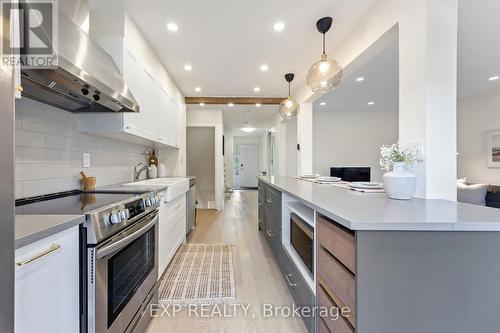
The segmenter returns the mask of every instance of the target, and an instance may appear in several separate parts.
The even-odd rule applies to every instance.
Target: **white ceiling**
[[[226,106],[211,106],[211,107],[223,110],[224,129],[227,130],[233,131],[235,136],[259,136],[263,134],[275,124],[278,116],[278,106],[264,106],[258,107],[250,105],[246,106],[242,105],[236,105],[232,107]],[[249,127],[256,128],[255,132],[247,133],[241,130],[242,127]],[[244,124],[248,122],[248,126]]]
[[[398,45],[397,40],[392,40],[388,46],[386,37],[384,40],[376,43],[369,48],[361,55],[345,68],[345,75],[340,85],[333,91],[326,94],[314,102],[314,111],[387,111],[398,112],[399,97],[398,68]],[[355,80],[359,77],[365,78],[361,83]],[[374,102],[374,105],[368,105],[368,102]],[[326,103],[323,107],[322,102]]]
[[[458,43],[458,95],[460,99],[480,92],[489,90],[500,89],[500,80],[489,82],[488,78],[496,75],[500,75],[500,41],[497,34],[500,32],[500,1],[496,0],[459,0]]]
[[[316,20],[327,15],[334,17],[334,26],[328,35],[328,49],[331,53],[335,48],[336,42],[344,36],[375,0],[316,0],[312,1],[294,0],[255,0],[249,1],[227,0],[210,1],[190,0],[150,0],[146,1],[126,0],[117,2],[115,6],[122,6],[134,20],[159,55],[181,90],[187,96],[284,96],[287,91],[287,85],[283,77],[286,72],[296,72],[296,86],[304,81],[309,66],[319,58],[321,50],[321,36],[317,31],[315,25]],[[286,24],[283,32],[275,33],[272,25],[278,21],[282,21]],[[167,22],[175,22],[180,28],[175,34],[166,29]],[[260,64],[269,64],[269,71],[264,73],[260,71]],[[187,62],[193,66],[192,72],[186,72],[183,68]],[[194,91],[195,86],[201,86],[203,90],[200,94]],[[256,94],[253,90],[255,86],[261,87],[261,92]]]

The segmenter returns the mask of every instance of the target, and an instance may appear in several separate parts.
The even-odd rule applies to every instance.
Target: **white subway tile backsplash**
[[[137,163],[146,161],[143,152],[149,147],[99,137],[81,133],[76,130],[76,115],[26,98],[16,101],[16,198],[27,197],[80,188],[79,173],[83,169],[89,176],[97,176],[97,186],[132,181],[133,175],[133,168]],[[82,169],[82,156],[85,151],[91,154],[91,167]],[[160,153],[163,158],[167,158],[168,152]]]
[[[21,129],[15,129],[15,141],[16,147],[36,147],[41,148],[45,147],[45,136],[41,133],[29,131]]]

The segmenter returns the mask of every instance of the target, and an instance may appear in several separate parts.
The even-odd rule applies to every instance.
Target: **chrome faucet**
[[[146,171],[150,170],[150,167],[141,162],[142,163],[140,163],[134,167],[134,181],[138,181],[139,178],[141,173],[144,171]],[[142,168],[139,168],[140,167]]]

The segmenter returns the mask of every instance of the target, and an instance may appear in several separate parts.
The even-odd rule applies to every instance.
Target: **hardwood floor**
[[[291,306],[293,301],[276,263],[266,242],[257,229],[257,191],[236,192],[226,195],[225,210],[220,212],[212,210],[198,210],[197,226],[189,235],[188,242],[201,243],[224,243],[234,245],[234,262],[236,289],[236,298],[244,307],[249,306],[248,315],[244,315],[245,311],[241,308],[226,307],[228,314],[236,313],[236,316],[226,317],[217,315],[203,319],[201,309],[196,312],[184,309],[173,316],[173,310],[167,315],[153,319],[146,333],[187,332],[191,333],[200,332],[223,332],[227,333],[254,332],[258,333],[279,332],[306,332],[306,328],[301,318],[293,317],[264,317],[263,312],[263,304],[271,304],[275,306]],[[218,308],[223,311],[223,306]]]

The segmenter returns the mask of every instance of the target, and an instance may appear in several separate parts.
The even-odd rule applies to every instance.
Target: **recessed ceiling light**
[[[257,107],[261,107],[261,103],[256,103],[255,106]]]
[[[254,87],[254,92],[260,92],[261,88],[260,90],[260,87]]]
[[[260,70],[264,72],[265,72],[269,70],[269,66],[267,64],[263,64],[260,66]]]
[[[376,104],[372,101],[371,101],[366,104],[370,105],[372,105]]]
[[[360,82],[364,81],[365,78],[363,77],[360,77],[356,78],[357,83],[358,82]]]
[[[228,104],[229,107],[233,107],[234,105],[235,104],[231,102],[229,103]]]
[[[201,90],[201,87],[195,87],[195,91],[197,92],[201,92],[202,88]]]
[[[493,76],[488,79],[490,81],[495,81],[500,79],[500,76]]]
[[[321,102],[320,105],[322,106],[326,105],[326,102]]]
[[[253,113],[250,111],[246,111],[245,113],[246,115],[250,115]]]
[[[279,32],[284,30],[285,26],[286,25],[282,22],[276,22],[273,26],[274,31]]]
[[[185,71],[189,71],[188,72],[192,70],[193,69],[191,65],[189,64],[188,64],[184,65],[184,67]]]
[[[176,24],[172,22],[171,22],[167,24],[167,29],[172,32],[174,32],[178,31],[178,28],[177,24]]]
[[[202,102],[198,104],[201,106],[202,107],[206,106],[205,105],[205,103]]]
[[[250,133],[256,130],[255,128],[251,127],[243,127],[241,130],[247,133]]]

